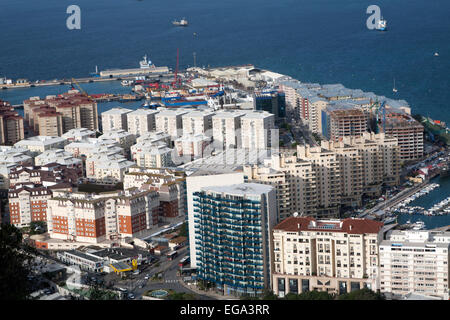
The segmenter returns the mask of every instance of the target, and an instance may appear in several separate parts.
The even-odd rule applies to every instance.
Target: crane
[[[177,48],[177,54],[176,67],[174,75],[174,81],[172,83],[173,88],[178,87],[180,80],[178,77],[179,65],[179,48]]]
[[[77,79],[72,78],[71,81],[71,86],[74,90],[74,84],[75,84],[78,90],[84,95],[90,99],[94,99],[90,96],[88,94],[79,84],[76,80]]]
[[[380,110],[382,113],[382,119],[383,133],[387,132],[386,131],[386,110],[385,106],[386,102],[384,101],[380,104],[378,100],[378,99],[369,107],[371,112],[373,107],[376,107],[376,111],[375,109],[376,115],[376,133],[378,133],[378,124],[380,120]]]

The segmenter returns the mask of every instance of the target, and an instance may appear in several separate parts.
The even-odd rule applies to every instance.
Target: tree
[[[328,292],[320,291],[313,290],[313,291],[304,292],[300,294],[288,293],[284,298],[284,299],[289,300],[333,300],[334,296],[329,294]]]
[[[264,300],[278,300],[278,297],[272,292],[274,291],[269,290],[265,290],[261,299]]]
[[[117,299],[117,295],[113,292],[109,290],[104,290],[100,289],[98,285],[96,284],[90,288],[88,293],[89,299],[90,300],[115,300]]]
[[[349,293],[343,294],[338,297],[338,300],[385,300],[385,297],[381,294],[377,292],[375,292],[367,288],[363,288],[363,289],[353,291]]]
[[[180,236],[187,237],[188,233],[188,227],[186,222],[184,222],[181,226],[179,232],[178,231],[178,236]]]
[[[27,277],[31,274],[31,266],[35,258],[27,253],[36,251],[22,243],[22,234],[20,230],[14,226],[9,224],[3,224],[0,228],[0,300],[22,300],[27,299],[30,287]]]

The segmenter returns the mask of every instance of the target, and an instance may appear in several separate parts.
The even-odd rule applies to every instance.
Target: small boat
[[[179,26],[188,26],[188,21],[184,18],[179,21],[175,20],[171,23],[174,25]]]
[[[417,221],[416,221],[413,227],[413,230],[417,230],[416,231],[425,229],[425,223],[423,221],[419,220]]]
[[[395,86],[395,79],[394,77],[394,81],[393,92],[396,93],[398,91]]]
[[[378,23],[376,27],[377,30],[382,31],[386,31],[387,29],[387,20],[384,20],[382,17],[378,22]]]
[[[439,56],[439,54],[440,53],[436,52],[435,51],[434,56]]]

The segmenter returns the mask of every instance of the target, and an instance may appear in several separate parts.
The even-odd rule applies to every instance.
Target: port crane
[[[376,133],[378,133],[378,124],[380,120],[380,111],[381,113],[381,120],[383,128],[383,133],[387,132],[386,131],[386,110],[385,106],[386,102],[384,101],[380,104],[378,100],[378,99],[369,107],[371,113],[374,106],[376,109]]]
[[[75,83],[76,88],[84,95],[90,99],[94,99],[90,96],[88,94],[79,84],[76,80],[77,79],[72,78],[71,81],[71,86],[74,90],[75,89],[74,85]]]
[[[179,66],[179,48],[177,48],[177,54],[176,67],[174,75],[174,81],[172,83],[173,88],[177,88],[180,84],[181,80],[178,76]]]

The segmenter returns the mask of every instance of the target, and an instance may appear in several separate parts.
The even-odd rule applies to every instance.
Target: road
[[[145,269],[138,275],[131,275],[132,279],[121,280],[115,283],[115,287],[122,287],[128,290],[128,292],[134,294],[135,299],[141,299],[143,294],[148,291],[159,289],[170,289],[179,292],[183,292],[195,295],[199,300],[215,300],[211,297],[206,295],[200,295],[187,287],[181,284],[181,279],[176,275],[179,269],[178,264],[181,259],[188,253],[188,247],[184,247],[178,250],[179,254],[173,261],[169,261],[164,255],[158,262],[159,266],[148,267]],[[152,276],[162,273],[162,279],[158,281],[151,280]],[[144,278],[148,275],[150,279],[148,281]],[[151,269],[148,272],[147,269]]]

